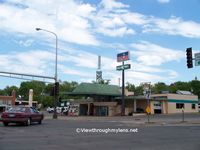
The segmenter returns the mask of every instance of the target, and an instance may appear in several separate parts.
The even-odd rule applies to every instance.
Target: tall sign
[[[99,83],[103,80],[102,76],[101,65],[101,56],[98,56],[98,70],[96,72],[96,82]]]
[[[125,51],[127,52],[124,52],[117,54],[117,62],[121,62],[126,61],[130,59],[130,55],[129,51]]]
[[[124,64],[124,61],[126,61],[130,59],[130,55],[129,51],[125,51],[127,52],[118,53],[117,56],[117,62],[122,62],[122,65],[118,66],[116,66],[116,70],[121,71],[122,71],[122,96],[121,111],[121,116],[124,116],[125,114],[125,94],[124,79],[124,70],[132,68],[131,67],[131,65],[129,64]]]

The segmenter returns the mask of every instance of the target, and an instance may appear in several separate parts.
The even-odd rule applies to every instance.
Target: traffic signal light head
[[[191,48],[187,48],[186,51],[187,65],[188,68],[193,68],[193,63],[192,52],[192,48],[190,47]]]
[[[59,93],[59,82],[55,82],[55,95],[57,95],[58,97]]]
[[[53,96],[58,96],[59,94],[59,82],[55,82],[53,85],[50,95]]]

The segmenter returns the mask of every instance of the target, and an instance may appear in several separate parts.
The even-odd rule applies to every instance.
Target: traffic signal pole
[[[55,82],[54,87],[53,91],[54,89],[53,95],[54,93],[54,106],[53,119],[57,119],[57,100],[56,87],[56,80]]]

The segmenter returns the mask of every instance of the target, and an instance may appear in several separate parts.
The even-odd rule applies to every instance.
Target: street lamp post
[[[55,78],[55,84],[53,85],[56,86],[57,80],[58,82],[57,77],[57,58],[58,44],[58,39],[57,34],[51,31],[44,29],[40,28],[36,28],[37,31],[41,31],[39,30],[43,31],[48,32],[54,35],[56,39],[56,48],[55,63],[55,76],[54,80]],[[54,108],[53,119],[57,119],[57,113],[56,109],[57,103],[57,94],[55,90],[57,88],[55,87],[54,88]]]

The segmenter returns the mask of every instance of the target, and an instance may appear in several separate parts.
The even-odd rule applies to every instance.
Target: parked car
[[[4,126],[8,126],[9,123],[18,123],[22,124],[27,125],[27,126],[32,124],[32,122],[39,122],[37,123],[41,124],[44,117],[39,111],[32,107],[20,106],[15,106],[17,107],[13,107],[8,110],[6,110],[6,111],[2,113],[0,121],[2,121],[4,125]]]
[[[54,108],[52,107],[47,107],[46,111],[49,113],[53,113],[54,112]]]
[[[0,113],[10,109],[12,107],[10,105],[2,104],[0,106]]]
[[[144,109],[140,108],[137,108],[136,111],[138,113],[144,113]]]

